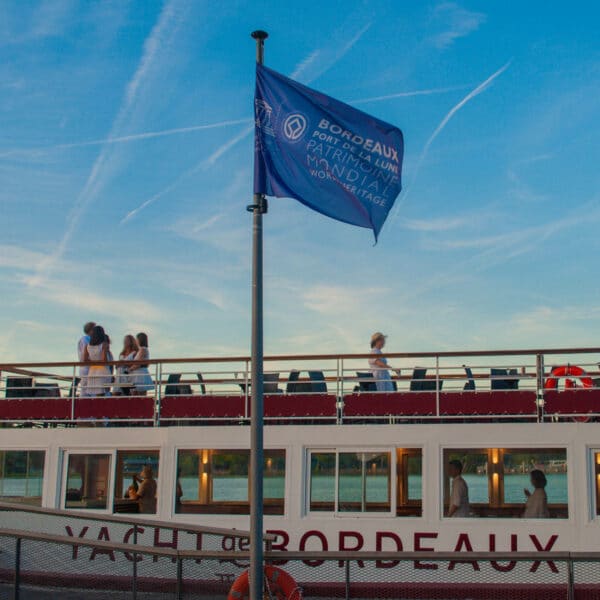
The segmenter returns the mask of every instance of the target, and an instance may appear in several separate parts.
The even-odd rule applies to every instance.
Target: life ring
[[[276,598],[279,600],[302,600],[302,591],[293,578],[285,571],[275,566],[267,565],[264,569],[265,584],[270,594],[269,598]],[[228,600],[246,600],[249,596],[249,572],[247,569],[236,579],[231,588],[228,595]]]
[[[575,365],[562,365],[553,368],[549,376],[544,383],[544,389],[558,389],[558,379],[562,377],[577,377],[584,388],[591,388],[594,386],[592,378],[587,375],[584,369]],[[576,387],[575,382],[569,379],[566,387],[571,388]]]

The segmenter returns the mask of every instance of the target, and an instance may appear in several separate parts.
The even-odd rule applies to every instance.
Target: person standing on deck
[[[395,391],[395,387],[392,381],[387,360],[381,356],[383,347],[385,346],[387,336],[380,332],[375,332],[371,338],[371,353],[373,356],[369,360],[369,365],[375,381],[377,392],[390,392]],[[400,370],[394,370],[399,376]]]
[[[448,513],[448,517],[454,518],[463,517],[470,517],[470,512],[468,486],[462,476],[463,464],[457,460],[450,460],[448,468],[448,473],[452,479],[451,493]]]
[[[153,476],[153,471],[151,465],[145,465],[141,472],[141,476],[135,476],[136,481],[140,484],[135,494],[130,494],[130,498],[138,500],[139,508],[139,512],[143,514],[156,514],[156,501],[157,483]]]
[[[87,322],[83,328],[84,334],[80,339],[77,347],[78,361],[81,363],[85,361],[85,353],[87,346],[90,342],[90,338],[92,331],[96,325],[94,322]],[[89,372],[89,366],[86,365],[79,368],[80,388],[80,395],[82,396],[86,395],[87,376]]]

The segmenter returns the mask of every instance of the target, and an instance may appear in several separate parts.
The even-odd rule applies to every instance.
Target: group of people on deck
[[[103,327],[93,322],[89,322],[84,325],[84,334],[79,341],[77,348],[79,363],[90,363],[80,367],[80,396],[134,395],[145,395],[147,391],[153,389],[153,381],[148,369],[148,365],[138,362],[149,360],[148,335],[140,331],[135,337],[129,334],[124,337],[122,350],[119,356],[117,365],[109,365],[115,360],[110,348],[111,342]]]
[[[448,474],[452,480],[450,495],[450,499],[447,516],[452,518],[465,517],[471,517],[471,512],[469,502],[469,496],[468,485],[462,476],[463,466],[459,460],[451,460],[448,464]],[[535,490],[532,492],[525,488],[524,493],[526,497],[526,501],[522,517],[525,518],[549,518],[548,502],[545,488],[547,484],[547,480],[545,474],[540,469],[535,469],[530,472],[530,481]]]

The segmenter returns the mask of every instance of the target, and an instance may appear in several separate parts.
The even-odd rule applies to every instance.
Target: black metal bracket
[[[253,213],[257,211],[261,214],[266,214],[268,211],[268,203],[266,197],[263,196],[258,203],[247,205],[246,210]]]

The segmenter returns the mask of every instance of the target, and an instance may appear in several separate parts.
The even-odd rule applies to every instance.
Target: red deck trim
[[[565,389],[564,391],[550,390],[545,390],[544,395],[545,406],[544,409],[546,414],[565,414],[596,413],[600,412],[600,389]]]
[[[71,415],[71,401],[67,398],[21,398],[17,399],[6,399],[0,400],[0,419],[5,420],[63,420],[70,419]]]
[[[245,401],[244,397],[239,395],[231,396],[217,396],[208,395],[204,396],[166,396],[161,401],[161,418],[169,419],[184,418],[230,418],[234,419],[243,418],[244,414],[244,405]]]
[[[440,394],[440,415],[456,416],[463,415],[467,416],[480,415],[523,415],[536,416],[536,392],[527,390],[516,390],[514,391],[492,391],[444,393]]]
[[[325,417],[335,418],[337,414],[336,409],[336,395],[322,394],[275,394],[265,395],[264,400],[264,418]]]
[[[423,392],[404,392],[378,393],[364,392],[366,393],[353,394],[344,397],[344,417],[364,417],[394,415],[407,416],[423,416],[436,415],[436,398],[435,393]]]
[[[86,397],[76,398],[75,403],[75,419],[82,419],[107,418],[114,419],[133,419],[152,420],[154,416],[154,398],[143,396],[111,396],[109,397]]]

